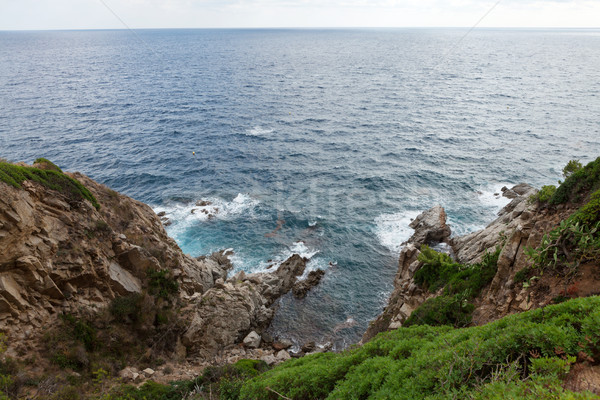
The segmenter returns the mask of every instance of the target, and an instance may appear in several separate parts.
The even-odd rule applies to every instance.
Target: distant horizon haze
[[[87,30],[128,28],[133,29],[196,29],[209,28],[224,29],[269,28],[470,28],[475,26],[493,28],[599,28],[600,2],[587,0],[524,0],[455,0],[451,1],[431,0],[376,0],[368,2],[361,0],[288,0],[284,2],[272,0],[105,0],[78,1],[74,0],[0,0],[0,30]]]

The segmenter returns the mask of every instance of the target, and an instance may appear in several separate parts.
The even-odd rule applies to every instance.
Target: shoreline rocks
[[[416,231],[405,244],[399,255],[398,270],[394,282],[394,289],[383,312],[370,324],[363,336],[360,343],[368,341],[378,333],[386,330],[400,327],[402,323],[416,307],[432,296],[418,287],[413,281],[414,273],[421,267],[421,262],[417,259],[421,245],[446,242],[450,239],[451,229],[446,223],[447,217],[444,208],[438,205],[424,211],[408,225]]]
[[[498,214],[497,218],[484,229],[463,236],[450,238],[450,229],[446,224],[446,214],[442,207],[436,206],[420,214],[409,226],[416,230],[400,252],[398,270],[395,278],[393,291],[383,312],[370,324],[361,341],[366,342],[378,333],[386,330],[398,328],[419,305],[435,295],[422,290],[413,281],[414,274],[423,265],[418,259],[421,245],[444,242],[449,245],[452,256],[460,263],[469,264],[480,262],[486,251],[494,251],[497,245],[502,248],[498,263],[498,270],[491,284],[480,296],[483,300],[479,302],[474,314],[474,321],[483,323],[489,321],[491,316],[498,318],[516,309],[512,305],[514,296],[511,277],[526,265],[525,248],[537,246],[542,236],[554,223],[554,219],[539,214],[537,204],[529,201],[530,196],[537,193],[536,189],[524,182],[509,188],[503,187],[502,195],[512,200]]]

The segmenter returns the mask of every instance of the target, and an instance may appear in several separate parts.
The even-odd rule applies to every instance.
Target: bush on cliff
[[[532,263],[531,269],[550,270],[564,274],[573,273],[582,262],[600,262],[600,189],[589,196],[589,201],[567,219],[562,221],[559,225],[543,236],[540,245],[536,248],[527,248],[526,252]]]
[[[46,160],[44,163],[48,162],[57,168],[42,169],[31,167],[20,166],[5,162],[0,162],[0,181],[4,182],[16,188],[21,188],[21,184],[27,180],[34,181],[49,189],[55,190],[63,194],[70,201],[79,201],[84,199],[89,200],[97,210],[101,207],[91,192],[78,181],[64,174],[58,167]]]
[[[443,287],[442,295],[429,299],[411,313],[410,317],[405,321],[404,326],[418,325],[422,324],[431,325],[451,325],[457,327],[467,326],[471,321],[471,313],[475,310],[471,300],[477,296],[484,287],[492,281],[497,269],[497,263],[500,252],[500,247],[492,253],[486,252],[481,263],[470,265],[465,265],[454,262],[448,254],[438,252],[424,245],[417,259],[423,263],[421,268],[415,272],[414,280],[417,285],[434,292]]]
[[[594,191],[600,189],[600,157],[589,163],[584,167],[579,169],[575,167],[571,168],[566,172],[571,174],[560,185],[556,190],[549,202],[554,205],[564,203],[568,201],[576,203],[580,202],[586,194]],[[569,167],[568,163],[565,168]]]
[[[324,353],[289,361],[246,382],[241,389],[240,399],[279,399],[284,396],[291,399],[451,399],[455,398],[476,399],[504,399],[508,398],[533,399],[543,398],[562,399],[591,399],[597,397],[587,393],[575,393],[565,390],[561,385],[567,370],[577,354],[598,357],[600,353],[600,297],[576,299],[560,304],[507,317],[484,326],[456,329],[446,326],[415,326],[382,333],[364,345],[338,354]]]

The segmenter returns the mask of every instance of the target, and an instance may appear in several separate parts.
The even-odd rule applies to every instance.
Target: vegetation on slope
[[[100,205],[90,191],[79,182],[63,173],[56,165],[45,159],[37,159],[35,164],[39,164],[45,169],[15,165],[7,162],[0,161],[0,181],[17,188],[21,188],[22,183],[27,180],[34,181],[49,189],[55,190],[66,196],[70,201],[89,200],[96,209],[100,209]]]
[[[578,353],[596,357],[600,356],[600,297],[573,299],[568,302],[504,318],[484,326],[457,329],[450,327],[415,326],[382,333],[363,346],[339,354],[323,353],[287,362],[245,383],[241,391],[240,399],[278,399],[280,395],[293,399],[470,399],[511,398],[534,399],[542,398],[571,399],[597,398],[592,395],[571,393],[560,387],[566,372]]]
[[[448,254],[440,253],[424,245],[418,258],[423,264],[421,268],[415,272],[414,280],[416,284],[434,293],[443,287],[442,293],[438,296],[428,300],[415,310],[405,322],[403,326],[422,325],[451,325],[457,327],[467,326],[471,321],[471,314],[474,309],[472,301],[493,278],[497,270],[497,263],[500,252],[500,247],[492,253],[486,253],[481,263],[466,265],[454,262]]]
[[[515,282],[524,281],[535,269],[539,272],[550,271],[564,275],[572,275],[581,264],[589,262],[600,263],[600,158],[583,167],[575,160],[570,161],[562,172],[567,179],[549,196],[540,192],[535,200],[542,202],[547,201],[549,205],[563,203],[569,201],[579,205],[583,203],[578,210],[545,235],[537,248],[531,248],[526,251],[532,262],[531,267],[519,272],[516,277]]]

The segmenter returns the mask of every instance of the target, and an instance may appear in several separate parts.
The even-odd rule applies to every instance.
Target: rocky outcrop
[[[483,324],[509,314],[547,305],[551,298],[559,294],[559,288],[553,286],[564,286],[564,282],[560,284],[547,282],[537,287],[524,287],[520,284],[515,284],[514,275],[531,263],[525,252],[527,248],[536,248],[545,234],[575,210],[568,207],[562,206],[555,208],[540,207],[537,202],[529,200],[531,196],[537,193],[536,189],[527,184],[522,183],[510,189],[503,188],[503,195],[513,199],[498,213],[498,217],[484,229],[458,238],[453,238],[450,242],[456,258],[460,263],[473,263],[481,261],[486,251],[494,251],[497,247],[501,248],[497,266],[497,272],[489,286],[483,290],[476,302],[476,308],[473,314],[473,324]],[[544,277],[545,281],[556,277]]]
[[[60,315],[67,314],[86,316],[92,319],[106,311],[115,299],[139,294],[144,300],[144,326],[135,327],[148,338],[162,330],[172,341],[169,346],[180,358],[186,355],[209,358],[221,350],[240,342],[252,329],[260,333],[268,326],[275,312],[273,305],[280,296],[290,291],[304,271],[307,260],[295,254],[280,265],[275,272],[256,274],[238,273],[227,279],[231,265],[227,251],[196,258],[186,255],[166,233],[160,219],[149,206],[118,193],[78,173],[68,175],[83,184],[93,195],[100,205],[99,210],[86,200],[76,201],[35,182],[25,181],[20,189],[0,182],[0,331],[7,334],[8,355],[23,354],[39,345],[44,330],[56,324]],[[161,278],[177,282],[169,296],[152,292],[151,279],[158,273]],[[159,307],[175,316],[168,327],[155,326]]]
[[[415,231],[411,237],[406,243],[411,243],[417,245],[425,244],[434,242],[437,243],[447,240],[451,234],[451,229],[446,223],[446,218],[447,218],[444,208],[438,205],[418,215],[409,225]]]
[[[275,311],[272,305],[278,298],[292,289],[297,279],[304,271],[307,260],[295,254],[280,265],[276,271],[271,273],[258,273],[246,274],[242,270],[225,281],[217,281],[217,284],[202,295],[193,296],[189,300],[189,305],[182,310],[183,314],[191,315],[190,322],[183,336],[183,342],[191,354],[197,355],[205,359],[209,359],[233,345],[242,341],[250,331],[261,332],[267,328],[274,315]]]
[[[418,260],[421,244],[434,244],[448,241],[451,233],[450,227],[446,223],[446,213],[442,206],[436,206],[419,215],[409,226],[416,230],[400,252],[398,270],[394,282],[394,289],[382,314],[370,324],[362,339],[362,343],[368,341],[378,333],[386,330],[400,327],[402,323],[411,313],[416,308],[432,295],[418,287],[413,280],[414,274],[420,267],[422,263]]]
[[[422,266],[418,259],[421,244],[446,241],[450,247],[449,251],[456,260],[465,265],[480,262],[486,252],[493,252],[497,247],[501,248],[497,272],[489,286],[483,290],[475,301],[476,308],[473,314],[473,324],[483,324],[502,317],[508,314],[546,305],[551,297],[557,295],[558,291],[551,288],[552,284],[539,285],[540,289],[514,284],[514,275],[528,265],[529,261],[525,254],[525,249],[537,247],[545,233],[574,211],[563,206],[551,210],[545,207],[540,208],[537,202],[529,200],[538,191],[529,185],[523,183],[510,188],[502,188],[503,196],[513,200],[498,213],[498,217],[484,229],[464,236],[449,239],[449,229],[445,224],[445,213],[441,207],[435,207],[418,216],[410,225],[415,231],[400,253],[398,271],[394,283],[394,289],[386,307],[381,315],[371,323],[361,341],[367,341],[379,332],[399,327],[414,310],[429,298],[437,295],[423,290],[416,285],[413,279],[415,272]],[[546,291],[546,295],[539,294]]]
[[[0,182],[0,330],[7,334],[10,354],[14,347],[27,346],[26,339],[34,339],[62,313],[93,313],[108,306],[113,298],[143,292],[148,284],[148,271],[165,270],[179,283],[181,294],[190,295],[197,292],[204,292],[214,285],[215,280],[223,277],[228,265],[211,258],[197,260],[182,253],[176,243],[168,237],[159,219],[149,206],[117,193],[78,173],[68,175],[78,180],[93,194],[101,205],[98,211],[87,201],[74,202],[57,191],[51,190],[35,182],[25,181],[20,189]]]
[[[320,269],[316,269],[318,270],[310,271],[306,279],[295,284],[292,289],[293,294],[296,298],[301,299],[305,298],[309,290],[320,283],[321,279],[325,275],[325,271]]]

